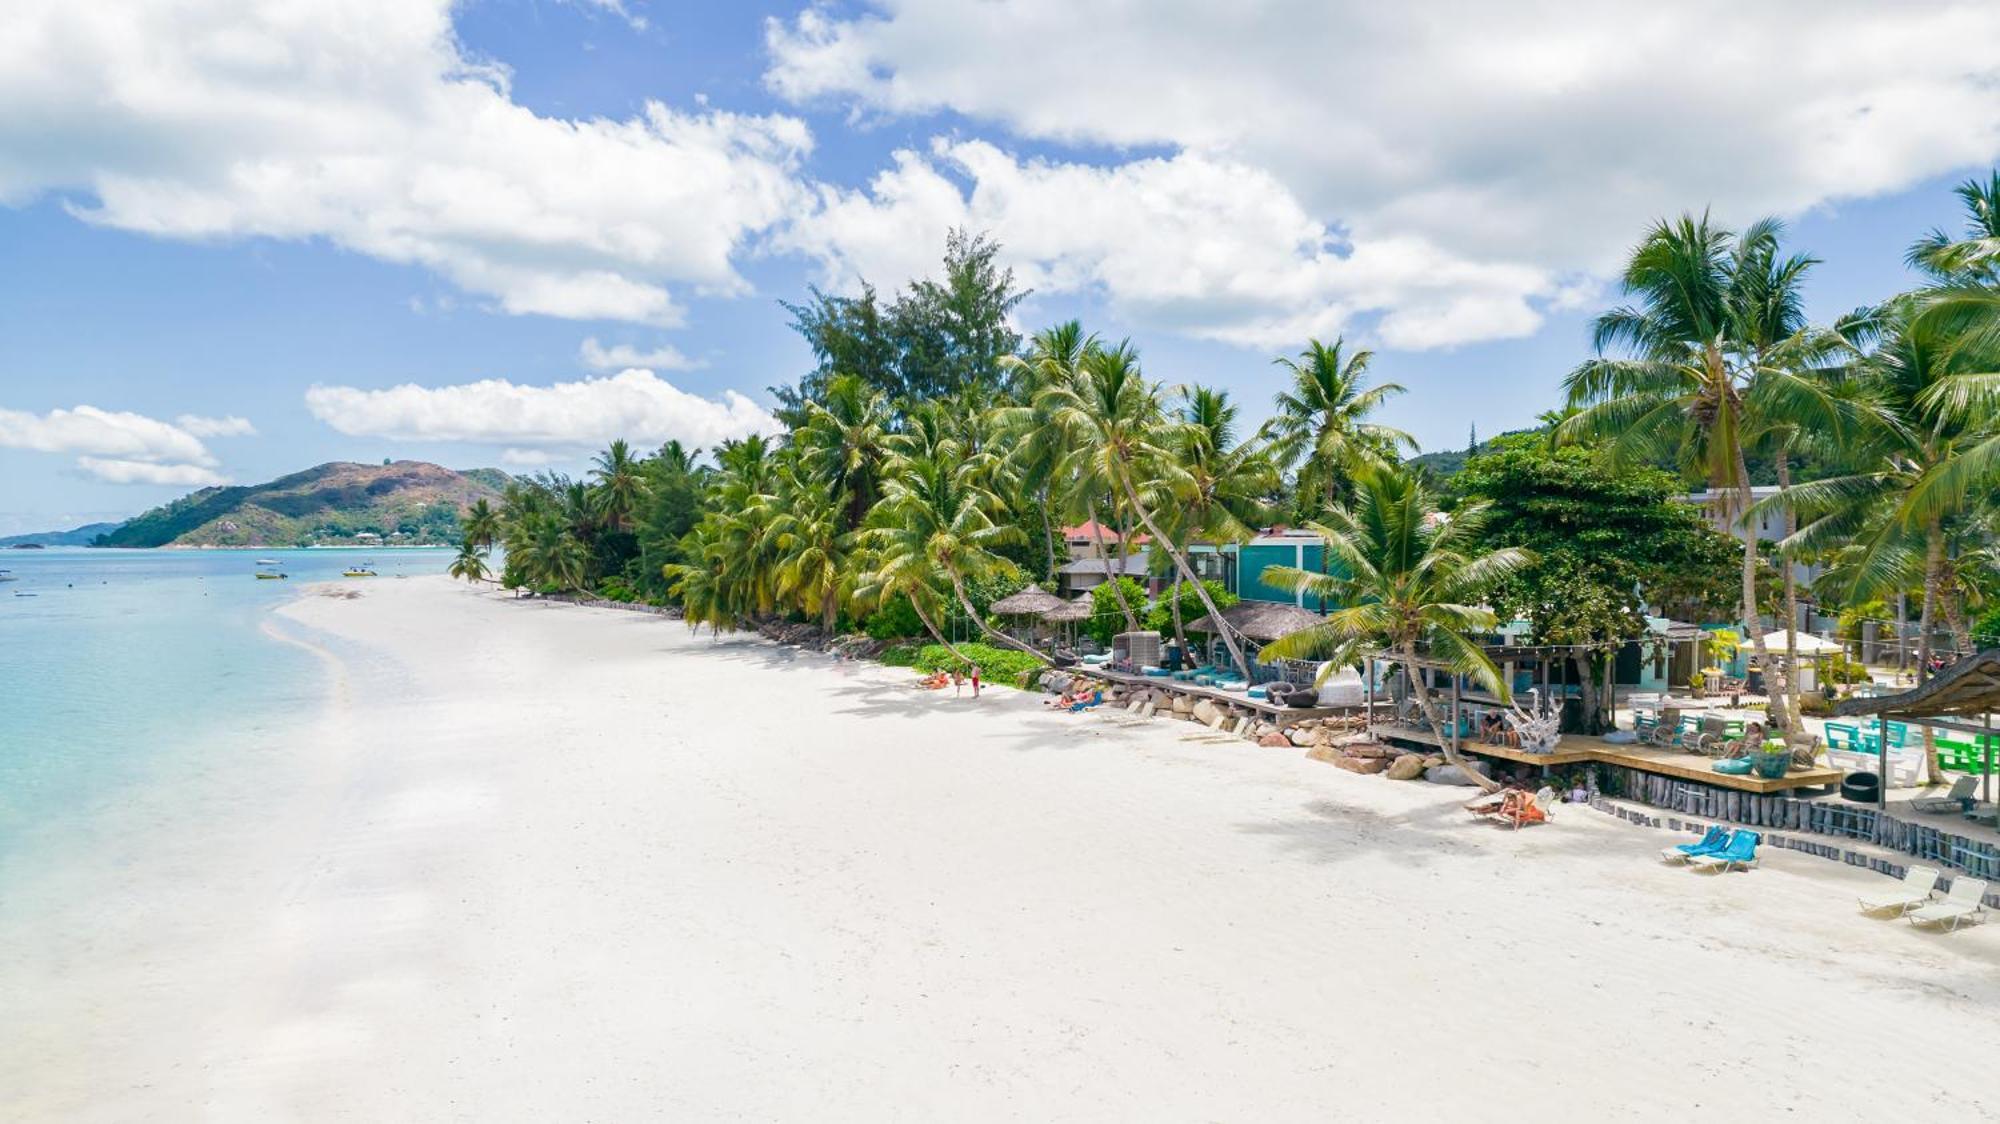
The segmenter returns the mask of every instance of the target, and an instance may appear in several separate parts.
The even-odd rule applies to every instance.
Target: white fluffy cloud
[[[1419,347],[1526,334],[1541,322],[1530,300],[1554,295],[1551,275],[1529,266],[1461,259],[1419,236],[1396,236],[1348,247],[1268,173],[1239,163],[1191,154],[1132,161],[1109,168],[1017,159],[984,141],[937,141],[927,156],[906,150],[863,191],[824,190],[820,208],[779,237],[777,244],[818,257],[829,265],[829,283],[920,275],[934,260],[937,239],[912,234],[962,226],[994,233],[1026,284],[1043,292],[1101,289],[1123,313],[1142,323],[1171,326],[1194,335],[1259,346],[1294,343],[1311,334],[1332,334],[1357,312],[1381,313],[1376,332],[1390,345]]]
[[[77,454],[77,468],[108,483],[215,484],[225,480],[201,437],[226,435],[217,426],[226,427],[230,435],[251,431],[249,422],[242,418],[212,419],[183,414],[178,425],[129,411],[107,411],[87,404],[68,409],[55,409],[43,414],[0,408],[0,446],[50,453]],[[203,424],[210,432],[186,425],[191,421]]]
[[[257,431],[249,420],[239,416],[209,417],[184,413],[175,419],[176,426],[200,438],[254,436]]]
[[[1019,244],[1046,218],[1071,231],[1061,191],[1077,186],[1092,218],[1146,217],[1072,234],[1072,248],[1029,252],[1053,287],[1078,279],[1173,318],[1188,312],[1205,333],[1253,340],[1379,308],[1385,341],[1412,347],[1532,331],[1543,307],[1576,299],[1654,217],[1711,205],[1730,222],[1897,190],[1926,177],[1987,164],[2000,154],[2000,5],[1936,0],[1890,6],[1856,0],[1404,4],[1280,0],[1252,5],[1108,0],[884,0],[875,10],[840,19],[816,8],[767,26],[768,87],[794,102],[846,104],[865,114],[918,115],[948,109],[1040,141],[1165,149],[1097,179],[1085,170],[970,157],[960,141],[882,174],[866,199],[841,196],[806,239],[837,261],[887,261],[897,238],[933,244],[939,221],[1001,215],[1002,237]]]
[[[780,427],[773,417],[741,394],[726,390],[719,401],[691,394],[645,370],[629,369],[610,377],[531,387],[497,379],[438,388],[407,384],[375,391],[341,386],[315,386],[306,391],[306,405],[313,415],[344,434],[407,440],[435,440],[568,449],[595,447],[622,436],[647,445],[673,439],[694,446],[708,446],[754,433],[775,433]]]
[[[96,479],[106,483],[192,486],[201,487],[225,483],[227,478],[210,468],[191,464],[161,464],[149,462],[85,456],[77,458],[78,467]]]
[[[748,291],[731,260],[744,241],[780,220],[802,198],[794,166],[811,145],[809,132],[792,117],[680,111],[652,101],[631,118],[570,120],[539,115],[512,101],[503,68],[465,55],[452,34],[450,0],[207,0],[170,4],[128,0],[18,0],[8,8],[0,61],[0,201],[19,204],[53,191],[90,222],[164,237],[322,239],[383,260],[425,266],[512,312],[675,325],[683,314],[669,287],[724,294]],[[596,6],[629,15],[622,3]]]
[[[705,362],[688,356],[671,345],[662,345],[647,351],[627,344],[602,345],[592,336],[582,342],[579,351],[579,359],[585,366],[597,370],[621,370],[634,367],[658,370],[694,370],[707,366]]]

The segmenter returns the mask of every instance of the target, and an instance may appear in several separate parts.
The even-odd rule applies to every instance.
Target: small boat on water
[[[282,580],[288,578],[287,574],[275,568],[280,564],[275,560],[264,559],[257,562],[259,568],[254,575],[257,580]]]
[[[348,567],[341,576],[350,578],[371,577],[378,576],[377,572],[372,568],[372,563],[364,563],[358,566]]]
[[[0,569],[0,582],[17,581],[19,579],[11,575],[11,571]]]

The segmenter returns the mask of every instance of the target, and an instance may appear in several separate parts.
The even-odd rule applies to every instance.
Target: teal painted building
[[[1225,586],[1245,600],[1295,604],[1316,612],[1325,612],[1337,606],[1331,600],[1287,592],[1262,581],[1263,572],[1271,566],[1288,566],[1325,573],[1325,545],[1318,536],[1308,532],[1287,530],[1263,534],[1243,544],[1225,548]]]

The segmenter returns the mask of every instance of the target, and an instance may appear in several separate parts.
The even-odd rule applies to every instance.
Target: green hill
[[[462,510],[479,499],[497,500],[508,476],[492,468],[461,473],[424,462],[400,461],[379,466],[334,461],[259,485],[205,488],[146,512],[94,540],[94,545],[115,547],[351,545],[378,541],[388,545],[429,545],[455,542]]]

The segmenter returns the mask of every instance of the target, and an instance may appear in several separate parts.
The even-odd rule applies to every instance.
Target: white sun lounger
[[[1941,874],[1937,869],[1925,866],[1911,865],[1893,890],[1880,894],[1858,897],[1861,912],[1868,914],[1890,914],[1899,916],[1932,902],[1932,895]]]
[[[1944,899],[1904,914],[1913,925],[1942,927],[1950,932],[1960,925],[1982,921],[1986,911],[1983,902],[1988,886],[1986,881],[1957,876],[1953,881]]]
[[[1926,813],[1954,813],[1962,810],[1964,801],[1977,798],[1978,778],[1963,775],[1955,781],[1948,793],[1943,796],[1917,797],[1911,801],[1913,810]]]

